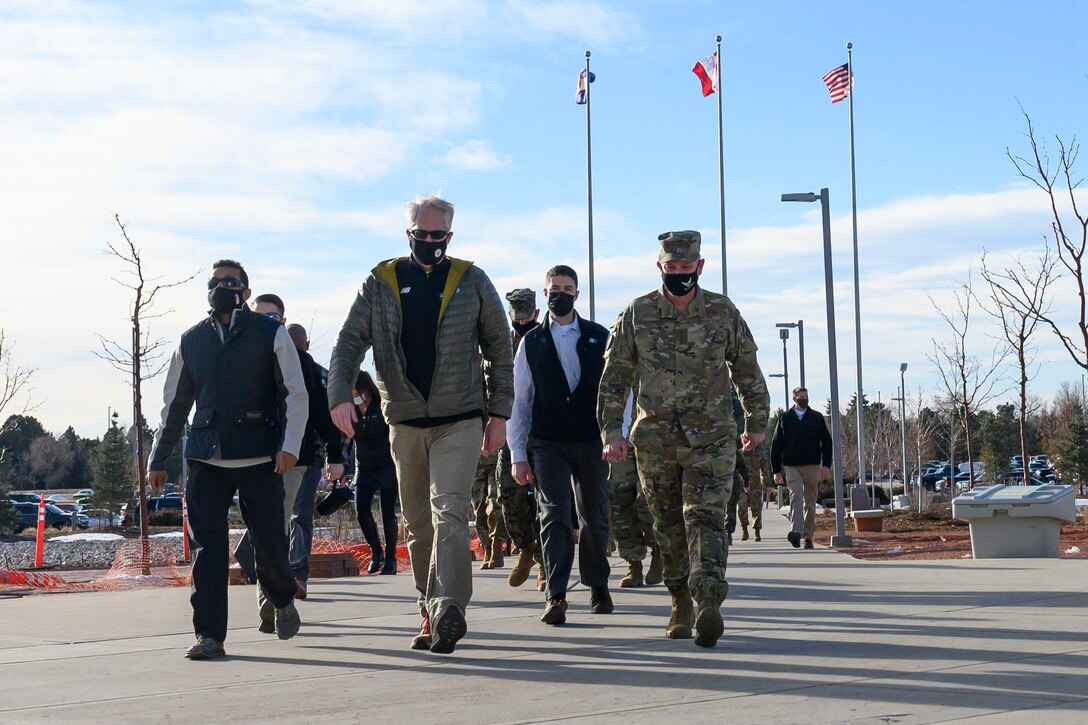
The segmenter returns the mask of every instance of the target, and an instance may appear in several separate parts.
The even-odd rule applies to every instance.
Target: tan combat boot
[[[543,562],[538,562],[537,585],[537,589],[541,592],[545,591],[547,585],[546,574]]]
[[[670,619],[666,629],[666,636],[671,639],[687,639],[692,637],[692,627],[695,621],[695,616],[692,597],[686,584],[669,590],[672,598],[672,607]]]
[[[508,584],[513,587],[519,587],[526,582],[529,577],[534,562],[532,552],[529,548],[522,548],[519,552],[517,561],[511,571],[508,577]]]
[[[709,648],[714,647],[724,631],[724,623],[720,611],[720,604],[708,600],[700,603],[698,614],[695,624],[696,635],[695,644],[700,647]]]
[[[492,541],[491,550],[491,555],[488,561],[490,569],[495,569],[504,568],[504,541],[498,537],[494,537]]]
[[[492,568],[491,563],[491,557],[492,543],[490,537],[480,537],[482,553],[482,562],[480,566],[480,570],[488,570]]]
[[[652,586],[659,584],[663,581],[663,565],[660,550],[656,545],[651,548],[651,560],[645,576],[645,585]]]
[[[620,588],[635,588],[643,585],[643,570],[641,561],[628,561],[628,573],[620,580]]]

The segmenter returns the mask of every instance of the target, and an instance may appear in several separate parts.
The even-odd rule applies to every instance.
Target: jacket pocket
[[[198,407],[195,410],[190,428],[195,429],[209,428],[213,425],[215,418],[215,409],[212,407]]]

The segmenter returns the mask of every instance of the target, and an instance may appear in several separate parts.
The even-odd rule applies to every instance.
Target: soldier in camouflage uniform
[[[725,629],[720,609],[729,589],[725,576],[728,548],[725,520],[735,460],[737,427],[730,412],[734,384],[745,412],[746,430],[740,439],[747,450],[762,442],[768,418],[769,394],[756,358],[757,347],[740,313],[727,297],[700,289],[697,278],[703,267],[698,231],[682,231],[660,234],[659,266],[664,286],[633,301],[618,318],[610,337],[598,404],[605,458],[613,463],[626,459],[628,446],[622,432],[623,413],[629,391],[636,390],[635,415],[630,437],[664,563],[664,579],[674,602],[665,634],[672,639],[691,638],[694,625],[696,646],[713,647]]]
[[[748,470],[748,486],[746,502],[742,496],[739,512],[739,518],[742,529],[742,540],[747,540],[749,536],[748,528],[749,521],[747,508],[751,510],[751,522],[755,541],[761,541],[762,515],[764,504],[765,489],[769,481],[769,468],[761,446],[756,447],[753,451],[742,453],[741,460],[745,463]]]
[[[732,545],[737,523],[737,515],[738,503],[741,497],[747,489],[749,482],[749,472],[742,456],[742,448],[738,440],[734,471],[732,479],[732,487],[727,507],[726,526],[728,543]],[[743,538],[747,539],[747,520],[745,517],[745,534]]]
[[[628,573],[621,579],[620,586],[626,588],[660,584],[663,579],[661,556],[653,532],[653,518],[646,503],[646,497],[642,492],[635,461],[634,449],[630,444],[627,459],[611,465],[609,474],[611,530],[620,556],[628,563]],[[633,399],[632,394],[624,411],[624,437],[628,433],[632,417]],[[644,578],[642,564],[648,549],[651,554],[651,562]]]
[[[499,452],[496,474],[498,481],[498,498],[505,522],[506,531],[510,539],[519,550],[519,557],[508,577],[509,586],[519,587],[527,580],[534,562],[541,564],[539,541],[540,531],[530,487],[519,486],[513,479],[511,454],[508,446],[504,446]],[[515,354],[525,334],[538,325],[539,310],[536,306],[536,294],[531,288],[518,288],[506,294],[512,326],[512,348]],[[543,567],[540,566],[538,574],[538,589],[543,591]]]
[[[504,567],[503,552],[508,537],[497,495],[497,475],[498,453],[487,456],[481,456],[474,481],[471,497],[477,534],[483,551],[483,560],[480,570],[499,568]]]

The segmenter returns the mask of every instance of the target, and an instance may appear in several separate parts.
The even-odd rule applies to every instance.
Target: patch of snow
[[[77,533],[53,538],[48,541],[55,542],[97,541],[112,541],[125,539],[120,534],[106,533]]]
[[[181,538],[183,535],[183,533],[179,531],[175,532],[166,532],[154,534],[150,535],[149,538]]]
[[[887,554],[896,555],[904,553],[903,549],[899,547],[894,547],[886,552]]]
[[[1073,546],[1065,550],[1065,553],[1070,554],[1077,554],[1081,552],[1080,548],[1076,546]]]

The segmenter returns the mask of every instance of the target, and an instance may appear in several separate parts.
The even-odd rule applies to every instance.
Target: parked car
[[[90,526],[99,529],[103,528],[118,527],[122,525],[122,516],[118,513],[112,513],[106,509],[89,509],[84,512],[88,517]]]
[[[14,504],[20,515],[20,523],[16,531],[21,531],[25,529],[35,529],[37,525],[39,505],[34,503],[19,502]],[[67,526],[71,526],[72,518],[71,514],[62,510],[51,504],[47,503],[45,507],[45,527],[61,529]],[[78,519],[77,527],[85,529],[89,527],[89,520],[85,515]]]
[[[182,522],[182,500],[180,495],[173,494],[163,496],[149,497],[147,501],[148,505],[148,520],[151,525],[162,526],[180,526]],[[127,504],[122,507],[123,515],[123,525],[132,525],[140,520],[138,506],[130,512]]]
[[[40,494],[35,493],[17,492],[13,492],[9,494],[9,500],[13,503],[18,503],[23,502],[28,503],[32,503],[36,505],[40,503]]]
[[[73,494],[73,498],[89,497],[93,497],[95,494],[95,490],[87,488],[86,489],[82,489]]]

